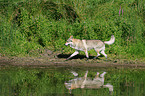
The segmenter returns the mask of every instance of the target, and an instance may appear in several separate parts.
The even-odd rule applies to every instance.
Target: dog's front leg
[[[88,72],[87,70],[84,77],[84,80],[81,86],[81,88],[84,88],[87,80],[87,76]]]
[[[71,58],[79,53],[78,51],[75,51],[71,56],[66,59],[67,60]]]
[[[87,50],[85,50],[85,53],[88,60],[89,58],[89,56]]]
[[[84,52],[85,52],[87,59],[88,60],[89,59],[87,47],[86,40],[82,40],[83,43],[85,48]]]

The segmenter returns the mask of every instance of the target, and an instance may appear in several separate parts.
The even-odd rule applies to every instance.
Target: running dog
[[[107,56],[104,51],[105,51],[105,44],[111,45],[112,44],[115,42],[115,38],[114,35],[112,35],[110,40],[108,41],[104,41],[104,42],[100,40],[86,40],[74,39],[73,36],[70,36],[70,37],[65,44],[66,46],[70,45],[70,47],[74,48],[76,50],[71,56],[66,59],[67,60],[71,58],[79,53],[79,51],[84,51],[86,55],[87,59],[89,58],[88,53],[89,50],[93,49],[97,52],[97,56],[93,58],[96,59],[99,55],[100,57],[100,53],[99,53],[100,51],[102,55],[103,54],[106,58],[107,60]]]
[[[68,90],[69,88],[69,92],[71,95],[71,91],[72,89],[83,88],[88,88],[92,89],[103,88],[109,88],[110,95],[113,91],[113,85],[108,84],[104,85],[104,76],[106,73],[107,72],[103,72],[99,77],[99,73],[98,71],[94,79],[92,80],[91,78],[87,77],[88,72],[87,70],[84,76],[85,77],[76,77],[79,75],[75,72],[72,72],[73,74],[76,78],[68,81],[69,82],[65,82],[65,85]]]

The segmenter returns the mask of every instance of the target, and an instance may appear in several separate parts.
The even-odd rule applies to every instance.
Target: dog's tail
[[[104,43],[110,45],[114,43],[115,42],[115,38],[114,35],[112,35],[110,40],[108,41],[104,41]]]
[[[109,90],[110,96],[113,92],[113,85],[112,85],[108,83],[105,85],[103,85],[103,88],[109,88]]]

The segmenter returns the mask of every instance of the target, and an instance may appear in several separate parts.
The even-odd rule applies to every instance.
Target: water
[[[34,68],[14,67],[1,67],[0,70],[0,96],[108,96],[145,96],[145,73],[144,69],[128,69],[122,68],[118,69],[106,68],[83,68],[79,67],[75,68],[69,67],[49,68]],[[102,72],[106,71],[104,84],[108,83],[112,85],[114,89],[112,94],[111,95],[109,94],[109,90],[108,88],[90,89],[80,89],[82,88],[74,89],[72,90],[71,94],[70,94],[68,89],[65,87],[64,83],[70,80],[74,79],[74,77],[71,71],[76,71],[79,75],[79,77],[83,77],[85,75],[86,71],[87,69],[88,71],[88,77],[92,78],[92,80],[95,76],[97,72],[104,73]]]

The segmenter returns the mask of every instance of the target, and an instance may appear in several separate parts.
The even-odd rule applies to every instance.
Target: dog
[[[115,42],[115,38],[114,35],[112,35],[110,40],[108,41],[104,41],[104,42],[100,40],[86,40],[74,39],[73,36],[70,36],[70,37],[65,44],[66,46],[70,45],[70,47],[74,48],[76,50],[71,56],[66,59],[67,60],[71,58],[79,53],[79,51],[84,51],[86,55],[87,59],[89,59],[88,52],[89,50],[93,49],[97,52],[97,56],[93,58],[96,59],[99,55],[100,57],[100,52],[99,54],[100,50],[102,55],[103,54],[107,60],[107,56],[104,51],[105,51],[105,44],[111,45],[112,44]]]
[[[94,79],[92,80],[91,78],[87,77],[88,72],[87,70],[84,76],[85,77],[76,77],[76,75],[73,75],[77,78],[70,80],[69,81],[64,83],[67,89],[69,89],[69,93],[71,94],[72,89],[83,88],[97,89],[98,88],[109,88],[109,91],[111,95],[113,91],[113,85],[108,84],[104,85],[104,74],[105,76],[106,72],[104,72],[99,76],[100,73],[98,71]],[[76,72],[71,72],[74,74],[76,74]]]

